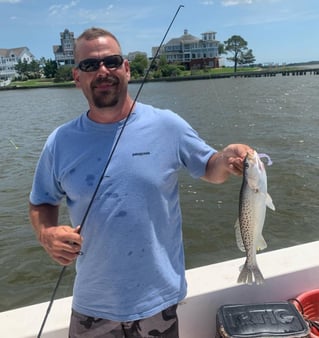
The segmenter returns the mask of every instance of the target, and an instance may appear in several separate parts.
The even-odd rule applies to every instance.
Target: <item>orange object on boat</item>
[[[303,293],[299,295],[299,296],[292,300],[293,303],[302,315],[309,325],[311,330],[310,337],[315,338],[319,337],[319,289],[315,289]]]

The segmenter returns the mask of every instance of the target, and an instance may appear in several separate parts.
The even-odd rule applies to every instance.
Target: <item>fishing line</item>
[[[124,121],[123,126],[120,131],[116,139],[110,154],[94,191],[83,218],[79,228],[78,233],[80,234],[83,228],[88,215],[96,196],[112,158],[115,151],[125,128],[135,105],[143,87],[152,68],[160,51],[168,33],[176,18],[180,10],[185,5],[179,5],[179,6],[165,33],[163,38],[144,76],[141,84],[138,90],[133,102],[131,106],[128,114]],[[51,309],[58,289],[67,266],[64,266],[61,271],[51,297],[47,310],[37,337],[40,338],[49,314]]]

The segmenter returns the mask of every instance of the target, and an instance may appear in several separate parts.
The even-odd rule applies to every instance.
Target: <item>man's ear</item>
[[[80,71],[76,68],[73,68],[72,71],[74,81],[76,85],[76,87],[78,87],[79,89],[80,85],[79,72]]]
[[[124,62],[124,64],[126,72],[127,80],[129,81],[131,77],[130,68],[130,66],[128,60],[125,59]]]

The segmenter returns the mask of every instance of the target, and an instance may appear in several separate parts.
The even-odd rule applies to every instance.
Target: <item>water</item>
[[[170,108],[185,118],[207,142],[218,149],[235,142],[248,143],[258,151],[268,153],[275,164],[267,169],[269,190],[277,210],[267,212],[264,234],[269,251],[319,239],[318,221],[319,211],[318,203],[319,133],[319,94],[319,77],[311,75],[297,77],[248,78],[209,80],[182,82],[146,83],[139,100],[164,108]],[[51,260],[37,242],[28,219],[28,199],[34,168],[46,137],[56,126],[77,116],[87,107],[81,92],[76,89],[32,89],[32,90],[0,91],[0,113],[2,125],[0,143],[1,158],[0,221],[0,262],[1,266],[0,285],[0,311],[48,300],[51,295],[61,268]],[[184,236],[187,268],[194,267],[243,256],[236,246],[233,226],[237,217],[238,201],[241,179],[236,177],[221,185],[213,185],[190,178],[186,173],[181,172],[180,187],[184,226]],[[72,293],[73,268],[69,266],[56,297],[68,296]],[[61,223],[68,223],[68,218],[63,206]],[[130,90],[134,96],[138,88],[138,84],[131,84]]]

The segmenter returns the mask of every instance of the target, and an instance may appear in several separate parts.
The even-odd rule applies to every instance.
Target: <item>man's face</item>
[[[89,103],[90,107],[102,108],[116,108],[117,105],[121,106],[124,102],[127,95],[128,82],[130,78],[130,73],[128,61],[124,60],[123,64],[117,68],[108,68],[101,62],[99,67],[96,71],[88,72],[75,68],[73,72],[74,79],[78,88],[81,88]],[[121,51],[120,48],[115,40],[108,36],[104,36],[93,40],[81,40],[77,42],[76,57],[78,63],[81,61],[88,59],[102,59],[111,55],[120,55]]]

